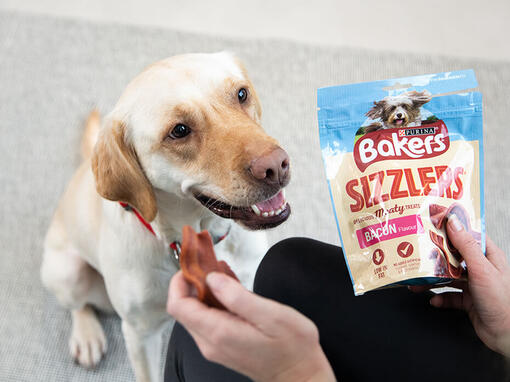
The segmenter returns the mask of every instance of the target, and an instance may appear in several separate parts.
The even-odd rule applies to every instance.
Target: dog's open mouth
[[[290,205],[286,202],[284,190],[282,189],[277,194],[270,198],[247,207],[239,206],[234,206],[201,194],[194,197],[207,208],[220,217],[233,219],[238,221],[249,229],[265,229],[275,227],[287,220],[291,212]]]
[[[406,119],[400,118],[402,119],[396,119],[394,120],[394,124],[400,126],[404,124],[405,120]]]

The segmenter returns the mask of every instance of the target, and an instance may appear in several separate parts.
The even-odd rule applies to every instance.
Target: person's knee
[[[281,288],[285,286],[291,288],[296,287],[296,283],[303,279],[319,279],[328,275],[332,272],[339,275],[343,274],[344,267],[342,257],[342,249],[336,246],[309,238],[297,237],[285,239],[273,245],[268,251],[261,262],[256,273],[254,284],[254,291],[258,293],[262,291],[270,291],[274,288]]]
[[[280,283],[284,283],[286,278],[289,274],[291,269],[301,268],[304,269],[308,268],[308,262],[313,261],[312,256],[317,250],[318,245],[323,244],[315,240],[307,238],[297,237],[295,238],[287,238],[273,245],[268,251],[261,262],[256,273],[254,284],[254,291],[265,290],[272,285],[276,285]]]
[[[303,237],[294,237],[285,239],[273,245],[268,251],[261,262],[257,273],[260,272],[272,269],[280,269],[289,264],[312,262],[318,257],[316,255],[327,256],[332,252],[331,249],[334,249],[335,255],[338,254],[339,248],[329,244],[312,239]]]
[[[257,271],[257,273],[275,269],[280,269],[290,261],[294,261],[296,257],[309,252],[307,249],[312,246],[315,240],[299,237],[292,238],[288,238],[280,241],[273,245],[268,251],[261,262]]]

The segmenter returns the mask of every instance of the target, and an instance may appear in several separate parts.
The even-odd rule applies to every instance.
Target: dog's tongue
[[[282,206],[285,200],[282,189],[280,192],[271,198],[261,202],[255,204],[260,211],[263,212],[267,212],[278,209],[278,208]]]
[[[396,122],[397,125],[402,125],[403,124],[403,120],[401,119],[397,119]]]

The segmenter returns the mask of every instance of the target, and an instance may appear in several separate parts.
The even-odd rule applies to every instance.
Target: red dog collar
[[[136,209],[132,207],[128,204],[124,202],[118,202],[126,211],[133,212],[137,218],[145,227],[150,233],[156,236],[156,234],[152,227],[150,223],[146,221]],[[180,242],[176,241],[170,243],[169,246],[173,255],[172,258],[178,267],[179,265],[179,257],[181,249]],[[214,237],[216,236],[211,235],[214,244],[217,244],[226,238],[230,231],[230,225],[227,231],[224,235],[218,237]]]

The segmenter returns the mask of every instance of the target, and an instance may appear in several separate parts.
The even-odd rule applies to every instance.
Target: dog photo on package
[[[470,234],[485,248],[484,198],[483,193],[482,94],[471,90],[478,86],[473,70],[466,70],[324,88],[318,89],[318,117],[321,149],[338,230],[356,296],[378,288],[391,286],[445,283],[455,279],[465,278],[466,270],[460,254],[446,236],[446,221],[454,213]]]

